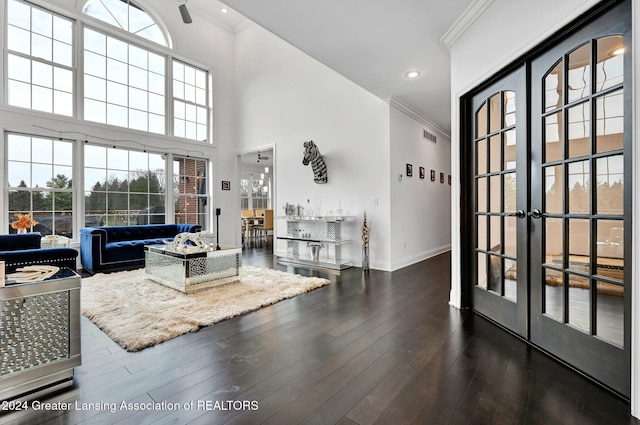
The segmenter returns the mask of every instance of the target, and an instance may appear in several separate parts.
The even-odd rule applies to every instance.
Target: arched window
[[[164,46],[168,46],[167,38],[155,19],[139,5],[132,1],[128,0],[88,0],[84,7],[83,13],[114,26]]]

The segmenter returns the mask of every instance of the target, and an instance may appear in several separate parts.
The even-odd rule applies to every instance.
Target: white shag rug
[[[233,317],[244,314],[329,284],[330,280],[313,277],[305,277],[275,270],[243,266],[239,281],[195,292],[187,295],[146,278],[143,269],[96,275],[82,279],[81,298],[82,314],[98,326],[113,340],[126,350],[134,352]]]

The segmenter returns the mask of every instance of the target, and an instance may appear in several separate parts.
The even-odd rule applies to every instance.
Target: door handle
[[[528,213],[528,215],[535,219],[538,219],[542,217],[543,215],[543,214],[538,208],[535,209]]]
[[[527,215],[524,210],[519,210],[514,213],[507,213],[506,216],[514,216],[518,218],[525,218]]]

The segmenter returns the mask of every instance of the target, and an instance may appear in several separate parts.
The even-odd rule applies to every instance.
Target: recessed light
[[[414,79],[420,76],[421,74],[421,72],[416,70],[412,70],[405,73],[405,77],[410,79]]]
[[[221,11],[223,14],[227,14],[228,13],[228,9],[224,8],[222,8]]]

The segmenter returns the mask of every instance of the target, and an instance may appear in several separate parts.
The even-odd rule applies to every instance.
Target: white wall
[[[276,215],[282,215],[285,202],[307,206],[307,199],[313,209],[321,201],[325,211],[336,210],[340,201],[342,208],[361,218],[365,209],[371,222],[371,267],[384,270],[395,270],[445,251],[450,247],[450,187],[446,180],[450,172],[450,144],[448,138],[440,133],[436,144],[422,139],[422,129],[434,130],[364,90],[257,25],[252,24],[238,34],[236,40],[237,153],[248,152],[269,144],[275,144]],[[314,184],[312,169],[301,164],[304,140],[315,140],[325,158],[329,174],[329,184],[321,185]],[[346,256],[358,265],[361,257],[359,234],[354,234],[354,245],[344,251]],[[437,183],[419,179],[419,166],[438,171]],[[403,173],[407,162],[414,163],[414,177],[398,181],[398,174]],[[439,172],[445,173],[445,184],[439,182]]]
[[[373,220],[370,255],[372,268],[389,270],[390,266],[389,129],[389,105],[381,100],[257,25],[251,24],[236,35],[237,153],[252,151],[262,146],[274,144],[275,202],[274,208],[276,215],[284,215],[283,206],[287,203],[307,205],[307,199],[314,208],[320,201],[325,211],[338,209],[338,205],[361,219],[364,209]],[[314,184],[312,168],[302,164],[303,142],[311,139],[318,145],[328,167],[328,184]],[[343,256],[359,265],[361,244],[358,230],[352,234],[355,242],[343,250]],[[378,199],[378,206],[374,207],[374,199]],[[353,228],[359,230],[359,221]]]
[[[451,211],[450,186],[448,182],[451,160],[449,139],[396,108],[392,105],[390,113],[391,212],[391,253],[392,269],[398,269],[449,250],[451,241],[450,225]],[[438,136],[435,144],[423,138],[423,128]],[[408,177],[405,172],[407,162],[413,165],[413,177]],[[419,167],[425,167],[425,179],[419,179]],[[436,182],[430,181],[430,172],[433,168],[436,172]],[[440,173],[444,173],[445,182],[440,184]],[[400,181],[399,174],[403,176]]]
[[[451,48],[452,80],[452,170],[454,177],[452,196],[452,287],[450,299],[451,305],[460,306],[461,284],[460,269],[466,266],[460,262],[460,189],[459,185],[460,137],[459,131],[460,121],[459,111],[460,99],[463,95],[498,71],[521,54],[525,53],[556,31],[596,4],[597,0],[570,0],[559,2],[552,0],[538,0],[534,2],[523,0],[496,0],[491,6]],[[631,412],[635,417],[640,417],[640,366],[637,354],[640,342],[640,320],[638,314],[640,307],[640,291],[632,291],[632,379]],[[635,187],[640,187],[640,174],[637,169],[640,162],[640,151],[637,147],[638,123],[640,119],[638,100],[640,96],[638,69],[640,65],[638,57],[640,53],[640,34],[637,24],[634,28],[633,55],[635,59],[633,77],[634,91],[634,135],[633,178]],[[639,280],[636,264],[640,264],[640,235],[634,225],[633,234],[633,283]],[[633,201],[633,215],[635,224],[640,218],[640,210],[637,197]],[[633,23],[640,23],[640,10],[633,1]]]

